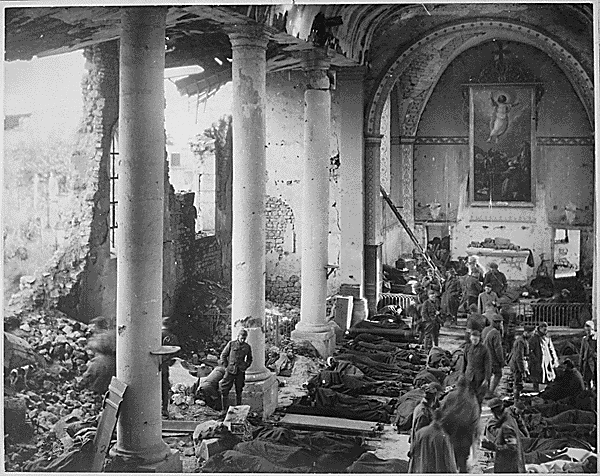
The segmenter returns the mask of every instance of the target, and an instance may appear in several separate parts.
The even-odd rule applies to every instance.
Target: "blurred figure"
[[[478,312],[478,308],[476,304],[472,304],[469,308],[469,316],[467,320],[466,327],[466,333],[465,338],[466,342],[470,342],[470,336],[472,331],[475,330],[482,332],[487,325],[487,318]]]
[[[427,426],[421,429],[417,432],[412,446],[410,459],[408,473],[458,473],[454,452],[449,436],[443,428],[440,422],[441,413],[437,409],[433,414],[433,421]]]
[[[595,331],[595,325],[593,321],[589,320],[584,324],[585,335],[582,339],[580,351],[579,368],[584,380],[586,390],[597,387],[597,339]]]
[[[467,463],[473,442],[476,441],[479,433],[480,411],[480,407],[477,399],[475,395],[470,389],[464,376],[461,376],[457,382],[456,387],[449,392],[443,399],[440,411],[442,415],[441,422],[444,429],[448,434],[453,448],[457,466],[460,473],[468,473]]]
[[[79,385],[80,388],[87,388],[100,395],[104,395],[107,391],[113,376],[116,376],[116,332],[109,320],[102,316],[98,316],[91,321],[93,328],[93,335],[88,339],[87,348],[93,352],[94,356],[88,363],[87,368]]]
[[[424,389],[425,395],[421,402],[414,409],[412,417],[412,425],[410,439],[409,443],[412,444],[415,440],[416,432],[429,425],[433,420],[433,412],[439,405],[439,397],[442,392],[442,388],[440,384],[434,382],[426,385]]]
[[[493,435],[494,439],[489,439],[490,435],[486,435],[482,442],[482,446],[487,449],[495,452],[494,469],[494,473],[526,473],[520,433],[517,424],[512,416],[504,409],[503,402],[498,398],[493,398],[489,403],[490,410],[492,411],[494,419],[488,423],[488,427]]]
[[[479,282],[483,283],[485,272],[483,268],[479,263],[477,257],[472,255],[468,257],[467,265],[469,269],[469,273],[477,278]]]
[[[534,387],[534,391],[539,392],[539,387],[540,383],[546,384],[554,380],[556,376],[555,371],[559,364],[559,361],[552,341],[548,334],[548,324],[542,321],[538,326],[529,340],[529,371]]]

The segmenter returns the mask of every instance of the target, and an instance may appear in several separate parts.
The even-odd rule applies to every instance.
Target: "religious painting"
[[[533,202],[532,177],[532,152],[535,141],[535,85],[515,84],[478,84],[470,86],[470,133],[471,167],[470,194],[471,202],[481,202],[512,205],[520,203],[529,203]]]

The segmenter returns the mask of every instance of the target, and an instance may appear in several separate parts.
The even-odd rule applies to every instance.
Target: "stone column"
[[[183,470],[178,452],[171,450],[162,439],[161,394],[161,380],[159,370],[159,357],[151,354],[161,348],[163,233],[164,169],[165,140],[164,127],[164,82],[165,28],[166,8],[137,7],[122,9],[122,28],[120,46],[120,98],[119,129],[121,162],[118,195],[120,217],[117,238],[117,378],[128,385],[123,401],[117,429],[117,443],[112,453],[115,458],[115,464],[121,471],[171,472]]]
[[[266,49],[268,40],[260,28],[242,27],[229,34],[232,45],[233,58],[232,65],[233,93],[233,172],[232,271],[232,337],[237,338],[238,331],[242,328],[248,329],[248,340],[253,352],[253,363],[246,373],[246,386],[244,390],[244,402],[251,405],[253,411],[262,412],[265,418],[276,409],[278,388],[275,376],[265,368],[265,256],[266,138],[265,102],[266,92]]]
[[[338,71],[336,93],[339,98],[341,127],[340,149],[341,211],[341,246],[340,267],[342,287],[349,285],[357,289],[357,297],[362,298],[363,294],[364,253],[364,220],[363,211],[364,203],[362,193],[364,189],[364,165],[363,161],[364,145],[363,141],[364,127],[364,86],[363,82],[364,74],[364,68],[344,68]]]
[[[369,315],[376,313],[377,304],[381,290],[381,225],[382,221],[381,212],[382,208],[380,186],[380,151],[382,134],[365,135],[365,179],[364,198],[365,204],[364,208],[365,230],[365,296],[368,302]]]
[[[317,50],[311,50],[304,58],[304,67],[308,74],[309,85],[305,93],[304,146],[305,160],[303,182],[303,200],[301,244],[302,248],[301,263],[301,320],[297,325],[291,336],[294,340],[309,340],[324,358],[332,355],[335,345],[335,337],[326,315],[329,213],[330,130],[331,110],[330,82],[327,74],[330,64],[326,55]]]

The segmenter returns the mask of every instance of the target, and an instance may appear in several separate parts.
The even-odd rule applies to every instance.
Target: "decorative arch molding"
[[[564,72],[584,106],[590,123],[594,123],[594,89],[591,77],[577,59],[557,41],[547,34],[535,28],[514,22],[488,19],[451,24],[431,32],[403,51],[387,69],[378,82],[377,88],[368,103],[365,134],[370,135],[379,134],[380,130],[382,112],[386,99],[393,87],[397,82],[405,109],[402,119],[401,134],[407,136],[414,136],[422,113],[432,92],[444,71],[455,58],[468,49],[495,38],[528,44],[546,53]]]

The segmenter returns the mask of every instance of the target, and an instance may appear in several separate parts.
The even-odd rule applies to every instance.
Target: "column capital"
[[[366,73],[366,68],[363,66],[355,66],[353,67],[345,67],[336,69],[337,73],[338,81],[363,81]]]
[[[366,133],[368,134],[364,134],[365,143],[368,144],[380,144],[382,139],[384,136],[381,134],[376,134]]]
[[[325,90],[330,90],[330,82],[328,73],[331,63],[331,58],[326,49],[318,48],[313,48],[306,51],[302,51],[300,56],[303,69],[306,73],[309,80],[308,89]]]
[[[240,25],[228,28],[227,27],[226,31],[230,39],[233,48],[246,47],[250,47],[266,49],[269,39],[269,37],[265,29],[262,25]]]

